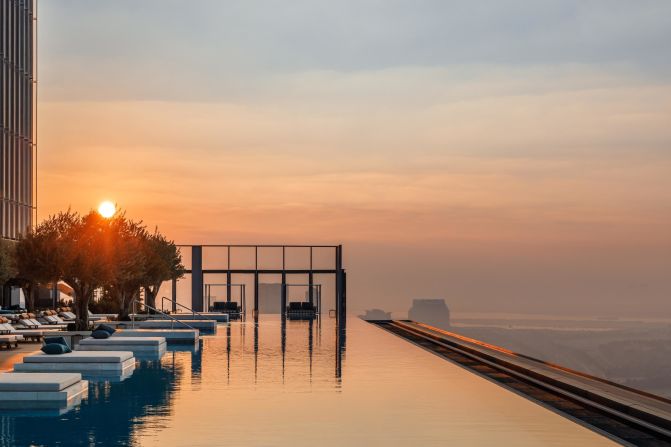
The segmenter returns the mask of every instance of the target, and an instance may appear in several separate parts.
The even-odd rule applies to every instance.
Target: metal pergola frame
[[[253,275],[254,293],[254,304],[253,311],[254,317],[258,317],[259,305],[259,275],[272,274],[281,275],[281,315],[286,317],[286,297],[287,275],[308,275],[309,299],[314,303],[314,275],[333,275],[335,279],[335,291],[336,317],[343,328],[346,320],[346,272],[343,266],[343,245],[250,245],[211,244],[207,245],[179,245],[180,250],[191,250],[191,268],[184,272],[191,275],[192,285],[191,307],[196,311],[203,312],[204,296],[204,275],[211,274],[226,274],[227,300],[230,301],[232,281],[231,275]],[[225,268],[203,268],[203,248],[217,248],[226,250],[227,260]],[[238,248],[254,249],[254,268],[236,268],[231,265],[231,250]],[[282,263],[281,268],[265,268],[259,265],[259,252],[267,249],[281,249],[282,257]],[[308,262],[301,268],[288,268],[286,261],[286,249],[307,249],[309,253]],[[333,249],[333,268],[315,268],[313,260],[314,249]],[[177,280],[172,281],[172,298],[176,300],[177,290]]]

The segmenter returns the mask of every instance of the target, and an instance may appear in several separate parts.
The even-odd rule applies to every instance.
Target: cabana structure
[[[190,307],[196,312],[206,311],[212,299],[211,292],[213,284],[225,288],[226,302],[231,302],[232,288],[241,282],[239,277],[246,277],[251,280],[253,291],[253,314],[257,317],[259,310],[259,291],[260,277],[272,275],[279,278],[281,282],[280,296],[282,317],[286,317],[287,305],[287,290],[291,283],[290,278],[297,276],[307,279],[307,302],[320,311],[322,306],[315,306],[319,297],[315,296],[315,290],[320,290],[315,282],[315,276],[322,277],[326,275],[333,278],[335,305],[334,313],[341,326],[344,326],[346,311],[346,273],[343,267],[343,245],[179,245],[187,265],[186,273],[191,282],[191,300]],[[177,312],[177,281],[172,282],[172,311]],[[226,280],[208,283],[205,278],[210,275],[222,277]]]

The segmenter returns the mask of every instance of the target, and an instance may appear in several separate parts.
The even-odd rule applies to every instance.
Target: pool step
[[[112,338],[119,337],[161,337],[165,339],[167,344],[196,344],[199,340],[199,331],[196,329],[193,330],[189,329],[122,329],[117,331],[113,334]]]
[[[88,381],[82,379],[81,374],[73,373],[11,373],[0,373],[0,409],[20,410],[61,408],[65,408],[80,403],[82,399],[88,396]]]

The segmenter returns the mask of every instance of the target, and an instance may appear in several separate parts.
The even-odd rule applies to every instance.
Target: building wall
[[[0,0],[0,55],[2,62],[0,73],[0,124],[2,128],[2,137],[0,141],[0,236],[4,238],[15,239],[33,224],[34,206],[33,200],[34,190],[34,101],[35,97],[34,56],[34,0]]]

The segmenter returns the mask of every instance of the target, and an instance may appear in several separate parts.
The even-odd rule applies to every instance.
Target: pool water
[[[276,317],[264,317],[256,324],[252,321],[220,325],[217,334],[203,337],[198,349],[171,349],[161,361],[141,362],[132,377],[120,383],[91,383],[89,397],[80,406],[60,416],[20,416],[5,414],[0,416],[0,445],[123,446],[263,446],[422,445],[489,446],[494,444],[515,446],[564,445],[596,446],[613,444],[610,440],[376,327],[354,318],[349,320],[345,337],[337,332],[334,320],[325,318],[321,322],[289,321],[284,324]]]

